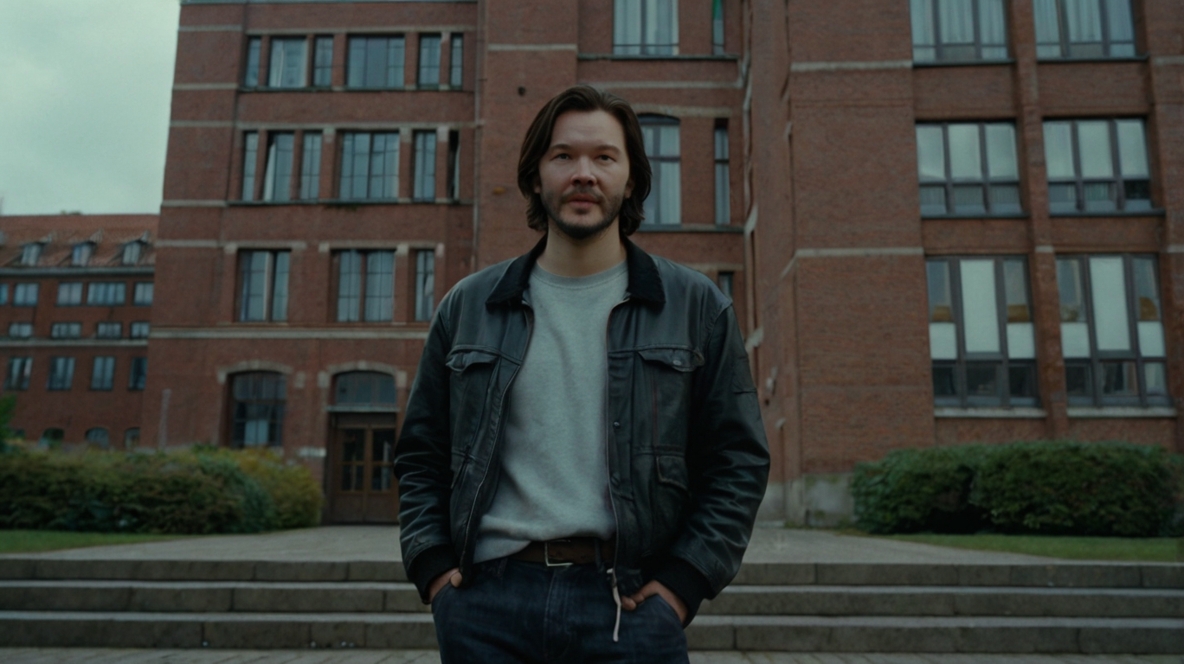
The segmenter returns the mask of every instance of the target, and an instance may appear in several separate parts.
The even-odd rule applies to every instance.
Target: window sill
[[[1030,215],[1025,212],[1015,213],[986,215],[972,214],[960,214],[930,215],[922,214],[921,220],[969,220],[973,221],[978,220],[986,221],[995,220],[1025,220],[1030,219]]]
[[[956,407],[934,407],[934,417],[940,419],[954,419],[958,418],[971,419],[1042,419],[1047,417],[1047,412],[1042,408],[1024,407],[1009,408],[993,407],[965,408]]]
[[[1140,407],[1109,406],[1101,407],[1069,407],[1066,412],[1070,418],[1094,419],[1101,418],[1177,418],[1177,410],[1173,407],[1166,406]]]
[[[1146,62],[1150,60],[1147,54],[1133,56],[1101,57],[1079,58],[1064,57],[1056,58],[1037,58],[1037,64],[1081,64],[1116,63]]]
[[[712,54],[686,54],[662,55],[595,53],[581,53],[576,57],[581,61],[613,60],[626,61],[634,61],[638,60],[649,61],[658,60],[681,61],[715,61],[732,62],[739,61],[739,55],[733,54],[716,55]]]
[[[394,403],[387,405],[331,405],[326,408],[327,412],[334,413],[398,413],[398,408]]]
[[[1125,211],[1127,210],[1105,211],[1090,212],[1084,211],[1062,212],[1049,212],[1049,218],[1071,218],[1075,217],[1088,218],[1095,218],[1118,217],[1128,218],[1147,217],[1162,217],[1166,216],[1166,210],[1162,208],[1154,208],[1147,210]]]
[[[643,224],[639,225],[638,232],[651,232],[662,233],[681,232],[714,233],[742,234],[744,230],[743,226],[725,225],[699,224]]]
[[[923,62],[913,61],[913,67],[916,69],[923,69],[955,67],[996,66],[1010,66],[1016,63],[1015,58],[1009,58],[1005,59],[979,60],[943,61],[927,61]]]

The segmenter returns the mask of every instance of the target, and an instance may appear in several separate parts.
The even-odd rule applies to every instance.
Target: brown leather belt
[[[611,565],[615,551],[615,540],[602,540],[592,537],[576,537],[551,540],[543,542],[533,541],[523,550],[510,556],[511,559],[545,564],[549,566],[560,566],[590,564],[598,562],[598,550],[600,560]]]

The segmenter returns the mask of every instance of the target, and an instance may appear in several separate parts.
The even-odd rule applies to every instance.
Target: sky
[[[180,0],[0,0],[0,193],[3,215],[57,214],[63,211],[90,213],[158,213],[161,200]]]

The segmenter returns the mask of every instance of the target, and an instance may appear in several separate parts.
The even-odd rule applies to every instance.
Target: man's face
[[[550,227],[577,241],[597,236],[615,225],[623,200],[631,195],[632,184],[623,128],[612,114],[599,110],[590,112],[570,111],[559,116],[553,126],[551,144],[539,164],[539,179],[535,187],[550,220]]]

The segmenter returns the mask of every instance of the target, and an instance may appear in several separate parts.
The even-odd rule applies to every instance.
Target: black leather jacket
[[[766,485],[769,462],[768,449],[746,353],[732,305],[706,276],[667,260],[650,256],[626,239],[628,282],[626,299],[609,314],[606,448],[611,500],[617,524],[616,575],[621,595],[632,594],[650,579],[657,579],[685,600],[691,617],[704,597],[714,597],[737,574]],[[526,287],[534,264],[545,245],[546,237],[529,253],[464,278],[444,298],[433,321],[410,396],[394,462],[400,491],[401,541],[404,565],[426,603],[430,581],[454,566],[470,581],[478,524],[492,503],[501,468],[500,459],[509,388],[520,366],[530,338],[533,316]]]

